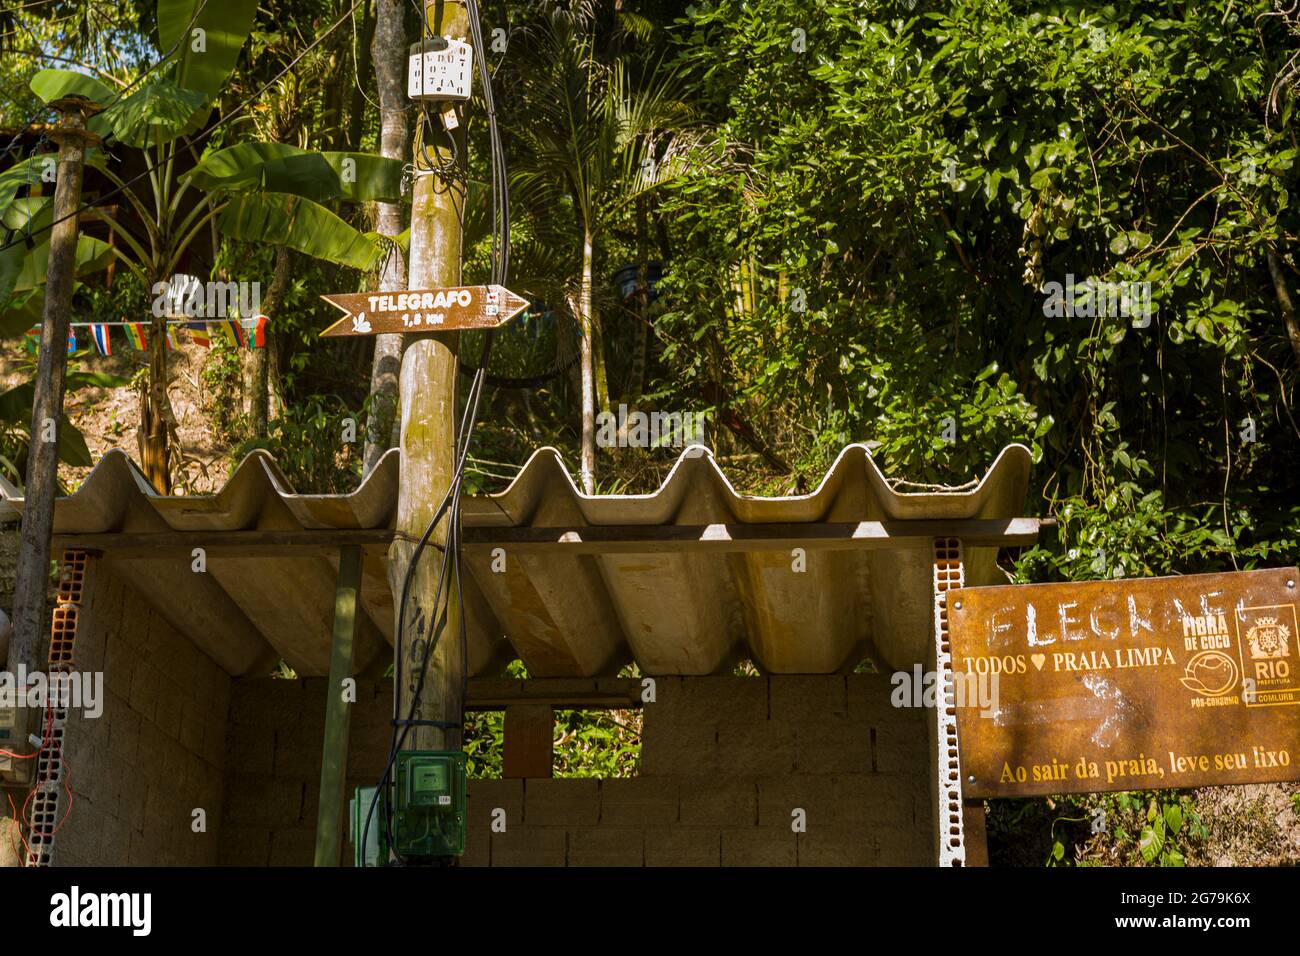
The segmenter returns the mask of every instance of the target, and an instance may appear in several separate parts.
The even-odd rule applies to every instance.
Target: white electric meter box
[[[411,46],[408,61],[408,97],[414,100],[433,101],[467,100],[471,97],[472,83],[472,45],[452,38],[436,37]]]

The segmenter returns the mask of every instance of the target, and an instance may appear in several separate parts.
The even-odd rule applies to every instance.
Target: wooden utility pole
[[[49,134],[59,147],[48,269],[35,390],[14,601],[14,631],[8,657],[8,670],[15,673],[21,664],[30,672],[42,670],[42,636],[46,596],[49,580],[54,503],[56,496],[60,422],[63,408],[71,302],[74,286],[85,149],[96,138],[86,130],[86,118],[99,108],[82,97],[69,97],[50,104],[63,115],[61,124]]]
[[[415,547],[451,483],[454,472],[458,333],[412,335],[402,358],[400,377],[400,486],[396,524],[398,535],[389,549],[390,584],[399,603],[403,581]],[[464,179],[451,180],[434,171],[424,156],[426,124],[419,125],[413,146],[416,174],[413,188],[408,286],[419,290],[461,285],[462,231],[461,212],[465,204]],[[428,663],[415,720],[446,723],[454,726],[417,725],[410,728],[403,749],[458,749],[461,745],[464,663],[459,635],[460,610],[454,573],[442,590],[448,609],[444,628]],[[396,690],[400,719],[406,719],[422,675],[420,666],[439,617],[434,598],[450,523],[444,516],[421,557],[408,595]],[[428,0],[425,8],[430,35],[465,39],[470,28],[466,4],[457,0]],[[428,146],[429,160],[449,162],[451,151],[431,142]],[[462,125],[453,130],[463,171],[467,152]]]

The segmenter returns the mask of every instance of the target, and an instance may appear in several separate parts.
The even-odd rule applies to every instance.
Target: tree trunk
[[[274,334],[272,322],[279,311],[290,282],[291,250],[286,246],[278,246],[276,250],[273,277],[265,299],[261,303],[262,311],[269,319],[266,330],[266,347],[259,349],[253,348],[253,375],[252,406],[250,410],[250,424],[252,433],[261,439],[267,436],[268,410],[270,395],[270,367],[271,341]]]
[[[634,408],[639,401],[644,387],[648,353],[650,317],[649,313],[648,238],[647,204],[644,197],[639,197],[636,202],[636,235],[638,266],[636,301],[637,315],[636,337],[627,397],[628,405]]]
[[[609,411],[611,407],[610,402],[606,357],[599,315],[593,307],[591,318],[594,380],[596,393],[596,407],[601,411]]]
[[[580,471],[583,489],[586,494],[595,494],[595,406],[596,402],[594,325],[592,313],[592,261],[593,241],[589,233],[584,236],[583,268],[579,299],[579,319],[582,331],[581,344],[582,392],[582,438]]]
[[[408,133],[404,83],[407,46],[403,20],[404,6],[402,0],[377,0],[375,32],[372,51],[381,113],[380,155],[406,162]],[[400,333],[376,336],[370,387],[370,402],[363,458],[363,471],[368,474],[386,451],[396,445],[399,422],[396,415],[398,389],[403,343]],[[407,287],[406,262],[397,250],[387,258],[379,277],[379,291],[401,291]],[[403,231],[402,206],[398,203],[378,203],[377,232],[396,237]]]
[[[630,373],[624,397],[630,410],[636,411],[643,390],[648,349],[649,303],[648,287],[647,236],[647,206],[644,197],[636,199],[636,231],[637,283],[635,295],[635,313],[634,348]],[[618,432],[618,456],[625,445],[625,440],[631,425],[629,420],[620,421]]]
[[[1297,321],[1295,309],[1286,285],[1281,261],[1275,253],[1268,251],[1267,256],[1271,276],[1289,340],[1299,364],[1300,362],[1300,325]]]
[[[371,12],[372,8],[370,3],[366,3],[363,8],[363,18],[356,44],[356,60],[354,64],[356,80],[353,85],[349,122],[348,138],[346,148],[352,150],[360,150],[367,104],[363,93],[360,78],[371,70],[372,47],[375,23]],[[400,62],[406,62],[404,56]]]
[[[149,355],[148,377],[141,385],[141,415],[138,441],[142,467],[151,484],[160,495],[170,495],[171,483],[171,440],[174,427],[174,417],[167,392],[168,380],[166,331],[168,319],[166,314],[151,321],[147,344]],[[167,279],[155,276],[150,286]]]

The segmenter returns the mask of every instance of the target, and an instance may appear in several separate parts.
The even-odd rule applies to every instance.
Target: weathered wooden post
[[[50,104],[63,116],[59,127],[49,135],[59,147],[48,270],[33,407],[30,444],[14,599],[14,631],[8,655],[8,669],[15,673],[21,665],[31,672],[42,670],[41,650],[46,594],[49,579],[54,502],[56,494],[60,422],[63,408],[71,302],[74,286],[85,149],[97,137],[86,129],[86,118],[100,109],[90,101],[73,95]],[[29,732],[32,714],[28,712]]]
[[[318,867],[340,866],[350,730],[350,704],[345,695],[345,681],[353,677],[355,637],[357,632],[358,604],[364,556],[360,545],[346,545],[340,549],[328,685],[314,865]]]
[[[458,369],[457,332],[412,335],[402,359],[400,378],[400,488],[396,523],[398,534],[390,548],[389,574],[394,596],[400,600],[403,582],[416,545],[452,482],[455,466],[455,419]],[[433,638],[440,610],[434,606],[441,561],[448,539],[449,519],[444,516],[420,560],[407,597],[404,631],[399,637],[403,657],[395,671],[399,719],[406,720],[422,679],[419,707],[411,718],[422,723],[410,727],[402,749],[458,749],[461,745],[462,688],[465,663],[459,638],[460,614],[453,559],[451,575],[443,590],[447,613],[442,635],[423,670],[427,642]],[[451,162],[451,150],[425,142],[425,124],[419,126],[413,144],[415,179],[413,188],[408,284],[413,290],[459,286],[461,278],[462,212],[466,199],[463,179],[445,176],[429,162]],[[464,40],[469,30],[467,6],[459,0],[428,0],[425,9],[429,36],[446,36]],[[453,131],[461,164],[465,163],[466,146],[463,127]]]

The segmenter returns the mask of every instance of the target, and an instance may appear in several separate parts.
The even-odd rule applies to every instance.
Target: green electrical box
[[[393,805],[395,850],[399,857],[443,857],[463,854],[465,841],[466,795],[466,754],[458,751],[402,751],[397,756]]]
[[[462,855],[464,851],[466,807],[466,754],[458,751],[402,751],[397,754],[395,784],[375,802],[376,787],[358,787],[351,802],[349,835],[353,845],[355,866],[385,866],[389,858],[387,815],[391,808],[394,848],[397,856],[403,858],[435,858]],[[365,837],[365,860],[362,859],[362,833]]]

